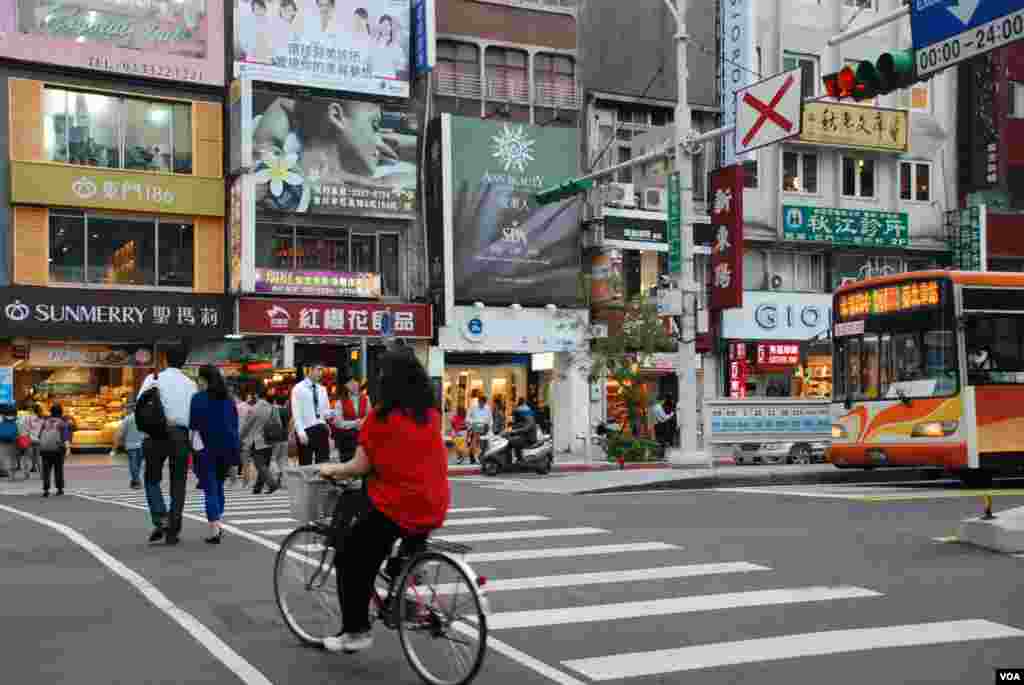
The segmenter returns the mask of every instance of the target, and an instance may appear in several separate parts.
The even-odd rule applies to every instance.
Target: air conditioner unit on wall
[[[636,207],[636,198],[633,184],[627,183],[610,183],[602,189],[603,191],[604,204],[608,205],[624,207]]]
[[[664,212],[667,208],[667,189],[659,187],[651,187],[642,191],[641,196],[641,208],[650,211]]]

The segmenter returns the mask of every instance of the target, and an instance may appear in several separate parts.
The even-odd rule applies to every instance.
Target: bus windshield
[[[834,339],[836,359],[834,401],[893,400],[950,396],[958,391],[958,375],[956,359],[956,339],[954,330],[941,328],[919,330],[871,333]]]

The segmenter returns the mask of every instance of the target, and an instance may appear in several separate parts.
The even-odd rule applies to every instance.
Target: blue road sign
[[[434,0],[413,0],[412,9],[412,55],[413,71],[416,77],[434,69],[436,57],[436,39],[435,6]]]
[[[911,0],[911,16],[913,44],[919,77],[939,71],[952,65],[1024,38],[1024,0]]]

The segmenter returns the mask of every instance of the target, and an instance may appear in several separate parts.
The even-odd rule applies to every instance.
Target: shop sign
[[[236,75],[256,80],[289,84],[300,83],[307,87],[401,98],[409,97],[412,8],[410,0],[367,0],[358,4],[299,2],[286,5],[276,0],[257,5],[247,0],[234,0],[235,40],[234,58]],[[352,15],[354,7],[361,7],[365,16]]]
[[[782,437],[785,433],[801,437],[820,436],[825,439],[831,432],[830,404],[826,401],[795,402],[751,401],[730,406],[720,402],[705,402],[710,414],[711,442],[741,441],[756,435],[770,434]]]
[[[187,215],[224,216],[225,193],[223,179],[201,178],[187,175],[142,173],[109,169],[88,168],[54,163],[11,161],[11,204],[32,204],[46,206],[64,206]]]
[[[640,368],[646,370],[652,370],[664,372],[674,372],[679,358],[678,355],[670,353],[655,353],[641,357]]]
[[[783,205],[783,236],[785,240],[798,241],[820,241],[838,245],[849,245],[875,247],[905,247],[909,245],[909,221],[907,213],[852,209]]]
[[[6,335],[24,337],[54,337],[93,340],[190,340],[221,337],[233,331],[233,307],[231,298],[222,296],[156,292],[139,289],[105,290],[12,286],[0,289],[0,328]]]
[[[832,298],[827,294],[803,293],[784,293],[764,291],[746,291],[743,308],[724,311],[722,315],[722,338],[737,340],[808,340],[821,334],[830,327]]]
[[[738,164],[712,172],[710,189],[712,197],[711,222],[715,228],[711,257],[712,279],[710,308],[715,311],[743,307],[743,220],[744,216],[743,203],[744,192],[743,167]]]
[[[757,349],[757,365],[778,366],[793,366],[799,364],[800,360],[800,345],[797,343],[771,343],[767,344],[758,344]]]
[[[152,348],[136,346],[77,345],[71,344],[66,345],[32,344],[30,351],[29,365],[35,367],[127,367],[150,368],[154,366],[154,356]]]
[[[604,242],[606,246],[624,249],[653,250],[663,251],[667,249],[666,222],[662,220],[634,218],[611,215],[606,211],[604,218]]]
[[[14,394],[13,367],[0,367],[0,405],[9,405],[14,403]]]
[[[293,334],[309,336],[386,337],[389,323],[392,336],[404,338],[432,338],[431,306],[423,304],[391,304],[334,302],[247,298],[239,300],[239,330],[245,333]]]
[[[264,293],[315,296],[370,298],[379,298],[381,294],[380,274],[297,270],[265,269],[256,269],[255,293]]]
[[[863,319],[851,322],[836,323],[834,327],[833,336],[837,338],[859,335],[863,334],[865,330],[865,323]]]
[[[718,20],[721,55],[726,61],[720,70],[719,89],[720,97],[719,104],[723,126],[735,125],[736,121],[736,93],[754,82],[755,70],[755,34],[757,27],[755,21],[755,0],[729,0],[720,3]],[[735,154],[735,135],[722,136],[722,167],[730,166],[746,158]]]
[[[229,265],[230,293],[237,293],[241,291],[242,281],[242,262],[243,248],[244,206],[245,184],[244,177],[239,177],[234,180],[231,186],[230,197],[231,202],[229,222]]]
[[[438,341],[441,348],[454,351],[488,351],[514,353],[534,353],[568,351],[578,351],[586,348],[586,339],[590,329],[587,310],[558,310],[551,312],[545,309],[475,308],[477,307],[454,307],[452,322],[439,330]]]
[[[223,49],[225,9],[221,0],[20,0],[4,0],[0,9],[0,51],[7,57],[28,62],[46,63],[158,79],[223,85],[224,65]]]
[[[679,179],[679,172],[669,174],[667,185],[668,198],[667,225],[667,237],[669,245],[668,272],[672,275],[678,275],[681,271],[682,250],[681,243],[681,213]]]
[[[988,262],[987,206],[983,204],[946,212],[946,221],[947,233],[950,237],[949,243],[952,253],[952,262],[953,268],[972,271],[986,271]]]
[[[909,137],[908,114],[906,110],[885,109],[819,101],[803,103],[802,127],[799,142],[850,148],[904,152],[908,151]]]
[[[747,385],[748,369],[746,346],[745,343],[731,343],[729,346],[729,397],[735,399],[741,399],[746,398],[747,394],[746,383]]]

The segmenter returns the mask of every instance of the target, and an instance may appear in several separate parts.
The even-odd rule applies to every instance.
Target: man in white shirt
[[[148,539],[152,543],[164,538],[167,545],[178,544],[182,523],[182,515],[186,492],[188,456],[191,448],[189,426],[189,417],[192,397],[197,393],[197,384],[182,373],[179,367],[183,365],[187,357],[187,351],[183,346],[166,350],[168,368],[150,375],[143,382],[138,397],[142,396],[155,383],[159,389],[161,401],[168,424],[167,435],[156,438],[146,436],[143,442],[143,451],[145,462],[145,492],[150,512],[155,528]],[[170,479],[171,511],[170,516],[161,489],[161,481],[164,464],[168,459],[170,463]]]
[[[295,385],[291,394],[292,415],[299,448],[299,465],[312,465],[314,454],[316,463],[323,463],[329,461],[330,453],[329,432],[326,419],[331,410],[326,389],[320,382],[323,369],[321,365],[315,364],[308,369],[305,379]]]
[[[478,405],[471,407],[467,418],[469,427],[469,450],[471,463],[477,463],[475,455],[476,451],[480,448],[480,436],[491,430],[493,423],[493,416],[491,411],[487,404],[487,398],[482,395],[478,397]]]

